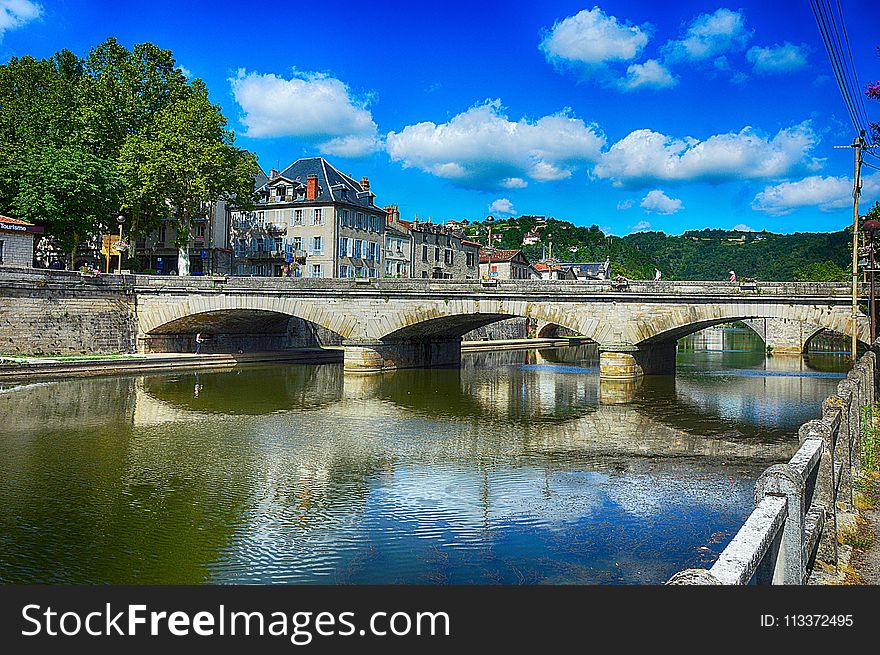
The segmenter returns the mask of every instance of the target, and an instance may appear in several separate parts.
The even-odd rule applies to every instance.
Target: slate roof
[[[298,159],[282,171],[280,175],[287,180],[305,187],[309,175],[317,175],[319,189],[318,198],[325,201],[339,202],[380,211],[370,200],[376,195],[362,188],[359,182],[341,172],[326,160],[320,157]],[[267,181],[258,187],[258,191],[267,185],[275,179]],[[346,190],[343,198],[342,189]]]
[[[514,259],[518,255],[522,255],[522,259],[526,259],[521,250],[496,250],[491,253],[491,261],[495,263],[510,261]],[[489,263],[490,259],[489,253],[484,250],[480,252],[480,263]]]

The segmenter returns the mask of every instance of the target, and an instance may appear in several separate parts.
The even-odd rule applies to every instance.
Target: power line
[[[848,59],[843,51],[843,44],[837,24],[829,3],[822,4],[821,0],[811,0],[810,4],[818,27],[827,51],[833,72],[843,99],[854,127],[859,132],[866,130],[869,126],[862,99],[857,90],[858,86],[857,77],[844,25],[843,30],[847,45]],[[842,11],[839,11],[841,25],[843,22]]]
[[[869,123],[865,108],[863,95],[859,86],[859,82],[849,41],[846,26],[841,7],[840,0],[836,0],[838,15],[842,32],[843,32],[846,45],[846,59],[849,65],[848,69],[851,76],[850,78],[855,96],[858,99],[857,108],[861,110],[860,116],[863,120],[863,126],[867,127]]]

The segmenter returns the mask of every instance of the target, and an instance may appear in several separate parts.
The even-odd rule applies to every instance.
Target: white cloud
[[[626,199],[628,200],[618,202],[616,206],[617,210],[622,211],[628,210],[634,206],[634,201],[630,199]]]
[[[492,202],[488,207],[489,212],[493,214],[506,215],[514,215],[516,212],[511,201],[506,198],[499,198]]]
[[[752,32],[746,29],[744,16],[739,12],[735,12],[725,8],[721,8],[710,14],[702,14],[692,21],[682,39],[669,42],[663,47],[669,61],[680,61],[684,60],[699,61],[715,57],[731,50],[742,50],[752,35]]]
[[[41,16],[43,11],[42,5],[28,0],[0,0],[0,38],[1,40],[6,31],[14,30]]]
[[[851,178],[830,176],[810,176],[794,182],[785,182],[767,187],[755,197],[752,203],[752,209],[776,216],[788,214],[802,207],[814,207],[826,212],[852,207],[853,182]],[[880,199],[880,173],[863,178],[860,200],[864,203]]]
[[[235,77],[230,79],[233,95],[244,112],[240,120],[246,127],[245,136],[256,138],[294,137],[315,146],[324,154],[348,157],[362,156],[378,149],[377,127],[368,108],[368,100],[353,97],[343,81],[322,74],[294,72],[290,80],[271,74],[261,74],[240,69]]]
[[[654,59],[650,59],[641,64],[632,64],[627,69],[627,77],[618,81],[618,88],[627,91],[645,87],[662,88],[668,88],[677,85],[678,81],[663,64]]]
[[[755,230],[746,224],[741,223],[733,226],[732,231],[749,232],[755,232]]]
[[[504,188],[512,189],[519,188],[524,188],[528,186],[527,182],[521,178],[517,177],[510,177],[512,178],[507,178],[501,181],[500,185]]]
[[[572,63],[590,66],[600,65],[610,61],[627,61],[636,58],[650,39],[645,28],[619,22],[616,17],[607,15],[597,6],[590,10],[584,10],[555,23],[553,29],[546,33],[540,45],[548,61]]]
[[[641,221],[632,226],[631,232],[637,232],[650,230],[652,224],[648,221]]]
[[[443,124],[424,122],[404,127],[400,132],[389,132],[386,139],[386,148],[391,158],[407,167],[414,167],[464,186],[479,188],[521,188],[526,185],[526,180],[545,181],[567,178],[580,165],[598,160],[606,139],[597,126],[572,117],[567,110],[532,121],[525,118],[513,122],[504,113],[499,99],[474,106]]]
[[[799,46],[786,42],[782,45],[776,45],[768,47],[755,46],[749,49],[746,55],[747,60],[752,63],[754,72],[760,74],[784,73],[800,69],[806,66],[808,47],[804,44]]]
[[[810,153],[819,140],[808,121],[779,131],[773,138],[763,137],[749,126],[739,132],[714,135],[703,141],[690,137],[679,139],[646,129],[636,130],[615,144],[602,156],[592,173],[597,177],[612,180],[616,186],[628,185],[644,186],[658,182],[711,181],[716,182],[745,179],[763,179],[784,177],[800,172],[816,170],[820,164]]]
[[[184,66],[180,65],[178,65],[178,69],[187,79],[191,79],[193,78],[193,74],[192,73],[189,69]]]
[[[641,200],[640,205],[646,212],[667,215],[672,215],[683,209],[683,204],[680,199],[668,197],[662,190],[656,189],[647,193],[645,197]]]

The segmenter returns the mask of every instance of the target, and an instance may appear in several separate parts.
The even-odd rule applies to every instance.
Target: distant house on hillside
[[[532,245],[540,242],[541,238],[539,233],[535,231],[528,231],[524,236],[522,242],[522,246]]]

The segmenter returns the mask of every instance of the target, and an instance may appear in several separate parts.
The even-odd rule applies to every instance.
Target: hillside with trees
[[[637,279],[653,279],[655,268],[661,271],[664,279],[699,280],[726,279],[731,269],[739,276],[768,281],[846,281],[851,263],[851,230],[823,233],[776,234],[768,232],[749,232],[712,229],[694,230],[675,236],[655,231],[634,233],[623,237],[607,236],[597,226],[583,227],[552,218],[523,216],[494,222],[492,230],[496,248],[522,249],[531,262],[551,256],[558,261],[570,262],[585,261],[601,262],[610,257],[612,274]],[[469,223],[465,228],[470,237],[488,243],[488,224],[484,221]],[[529,232],[538,232],[539,243],[523,246],[523,239]],[[871,214],[880,211],[876,205]]]

